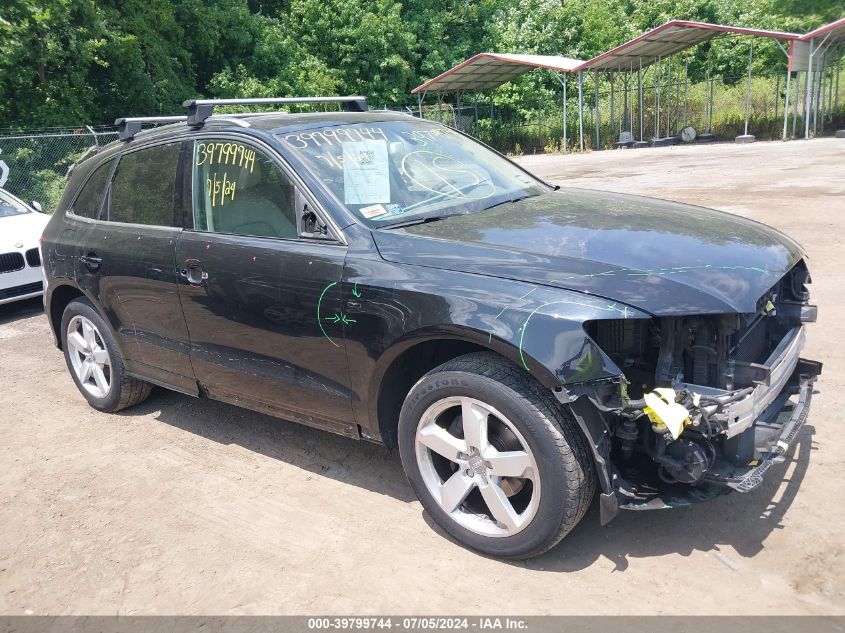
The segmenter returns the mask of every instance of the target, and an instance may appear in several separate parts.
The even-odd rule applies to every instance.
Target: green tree
[[[97,115],[97,92],[88,83],[90,68],[106,64],[101,54],[105,39],[105,29],[92,1],[52,0],[35,5],[24,0],[10,0],[0,13],[0,119],[8,126],[31,126],[76,125],[90,120]]]
[[[410,89],[477,53],[487,51],[559,55],[587,59],[672,18],[803,32],[843,15],[842,0],[618,0],[7,0],[0,4],[0,116],[7,127],[68,126],[105,123],[120,115],[180,112],[182,99],[198,95],[302,95],[326,93],[365,93],[376,106],[414,104]],[[739,80],[745,73],[749,39],[725,37],[702,45],[686,55],[694,79],[710,74]],[[549,105],[559,98],[559,85],[553,73],[531,72],[494,93],[498,104],[513,107],[525,118],[537,112],[538,101]],[[776,43],[757,39],[755,43],[755,70],[783,70],[786,59]]]

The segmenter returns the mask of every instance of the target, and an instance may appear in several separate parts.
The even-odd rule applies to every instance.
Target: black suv
[[[806,419],[819,363],[799,358],[807,322],[816,320],[806,287],[810,280],[801,249],[794,241],[759,223],[706,209],[632,196],[550,187],[504,157],[453,129],[402,114],[367,111],[365,100],[333,97],[346,108],[331,112],[212,115],[215,106],[292,100],[190,101],[176,123],[140,132],[144,119],[121,119],[121,138],[78,163],[43,238],[47,314],[74,381],[93,408],[113,412],[139,403],[156,384],[194,396],[213,398],[330,431],[398,448],[411,485],[434,520],[468,547],[503,557],[533,557],[554,545],[580,521],[598,490],[603,524],[620,510],[683,506],[734,490],[747,493],[784,454]]]

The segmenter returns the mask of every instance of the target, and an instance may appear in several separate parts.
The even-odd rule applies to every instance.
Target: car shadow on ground
[[[761,551],[770,533],[783,527],[782,520],[794,500],[810,462],[814,430],[809,424],[803,430],[784,463],[771,467],[761,487],[748,494],[735,493],[686,508],[638,512],[622,511],[608,526],[600,527],[597,502],[581,522],[557,547],[530,561],[500,561],[504,564],[549,572],[572,572],[587,568],[603,556],[614,563],[614,572],[625,571],[632,559],[678,554],[688,556],[697,551],[711,552],[719,562],[735,572],[743,567],[743,558],[751,558]],[[152,415],[159,421],[222,444],[233,444],[300,468],[409,503],[416,500],[403,472],[397,451],[387,451],[381,446],[344,437],[215,401],[197,399],[156,388],[147,401],[118,415]],[[423,511],[423,521],[445,539],[456,542]],[[730,546],[739,557],[719,551],[722,546]]]
[[[43,301],[41,297],[34,298],[0,305],[0,325],[2,325],[27,318],[44,313]]]
[[[746,494],[734,493],[686,508],[637,512],[623,511],[607,526],[600,528],[598,508],[595,503],[584,521],[555,549],[527,564],[529,568],[553,571],[572,571],[587,567],[601,555],[615,563],[614,571],[624,571],[632,558],[642,558],[672,553],[688,556],[696,551],[711,552],[718,561],[733,571],[739,571],[743,565],[742,559],[752,558],[764,548],[765,541],[772,532],[783,528],[783,519],[794,500],[809,466],[813,443],[814,428],[808,425],[803,430],[784,462],[769,469],[763,483],[758,489]],[[731,547],[737,554],[719,551],[721,546]]]
[[[747,494],[733,493],[685,508],[634,512],[622,510],[610,524],[601,528],[597,499],[581,523],[555,547],[545,554],[527,561],[502,561],[507,564],[544,572],[573,572],[587,568],[603,556],[614,563],[613,572],[625,572],[632,559],[678,554],[689,557],[693,552],[712,552],[717,561],[733,571],[739,571],[743,565],[742,558],[752,558],[764,548],[764,542],[772,532],[783,527],[783,518],[794,500],[809,465],[813,442],[814,428],[807,425],[788,454],[785,462],[770,468],[764,481],[759,488]],[[454,540],[447,534],[426,514],[425,519],[430,527],[449,540]],[[719,550],[724,546],[731,547],[741,558]]]
[[[123,416],[151,415],[161,422],[216,442],[228,445],[234,444],[254,452],[318,474],[406,502],[414,502],[416,498],[407,482],[397,451],[388,451],[382,446],[365,441],[356,440],[217,401],[193,398],[156,387],[147,401],[117,414]]]

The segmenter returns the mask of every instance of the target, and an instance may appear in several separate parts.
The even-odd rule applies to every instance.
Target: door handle
[[[102,263],[102,258],[93,253],[88,253],[87,255],[83,255],[79,258],[82,263],[88,268],[93,271],[98,269]]]
[[[199,262],[195,260],[187,260],[180,272],[180,276],[186,280],[191,285],[198,286],[208,279],[208,273],[203,270]]]

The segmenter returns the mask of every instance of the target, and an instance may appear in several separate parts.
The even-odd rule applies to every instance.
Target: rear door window
[[[282,169],[263,151],[240,141],[208,138],[195,143],[193,161],[193,206],[194,226],[196,230],[248,236],[294,239],[298,236],[294,199],[294,186]]]
[[[99,219],[100,210],[102,206],[103,194],[110,174],[116,160],[110,160],[99,167],[95,170],[81,190],[72,206],[72,213],[77,216],[92,219]]]
[[[111,184],[111,193],[109,209],[109,220],[115,222],[163,226],[181,226],[181,213],[177,211],[177,170],[182,143],[176,142],[143,149],[126,154],[121,157]]]

